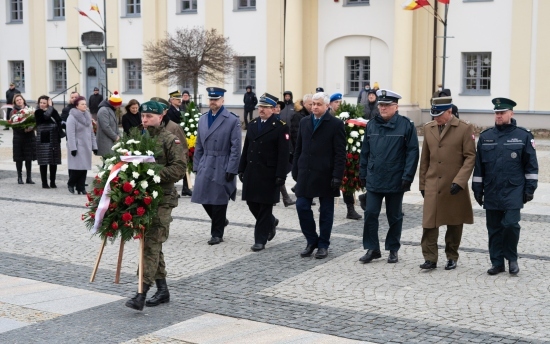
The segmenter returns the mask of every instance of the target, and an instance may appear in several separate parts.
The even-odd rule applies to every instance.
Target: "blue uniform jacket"
[[[416,129],[413,122],[409,119],[396,113],[387,123],[379,114],[368,123],[364,137],[360,157],[360,179],[366,179],[366,189],[373,192],[386,193],[396,193],[410,190],[401,189],[402,180],[413,182],[419,158],[419,144]]]
[[[474,194],[484,194],[484,208],[491,210],[507,210],[523,208],[523,193],[533,194],[538,185],[538,166],[533,135],[528,130],[516,126],[516,121],[512,117],[511,124],[502,126],[499,130],[496,126],[483,131],[480,135],[477,147],[476,161],[473,175],[472,188]]]

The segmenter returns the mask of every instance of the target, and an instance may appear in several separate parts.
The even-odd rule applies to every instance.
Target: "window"
[[[463,53],[463,94],[490,94],[491,84],[491,52],[486,52],[484,53]]]
[[[346,0],[345,4],[348,5],[369,5],[370,0]]]
[[[57,20],[63,20],[65,17],[65,0],[53,0],[52,8],[53,10],[53,14],[52,19]]]
[[[9,2],[9,8],[10,22],[22,22],[23,20],[23,0],[8,0]]]
[[[246,86],[251,85],[254,90],[255,88],[256,69],[255,62],[255,57],[239,57],[237,60],[237,70],[236,79],[235,92],[246,92]]]
[[[193,12],[197,12],[197,1],[195,0],[181,0],[180,3],[180,13]]]
[[[22,61],[10,61],[11,73],[11,79],[15,84],[17,89],[21,92],[25,92],[25,83],[24,62]]]
[[[52,92],[59,92],[65,90],[67,87],[66,65],[66,61],[62,60],[58,61],[51,61],[52,69]]]
[[[126,0],[126,15],[129,16],[140,16],[141,11],[140,0]]]
[[[236,0],[236,9],[239,10],[255,10],[256,8],[256,0]]]
[[[141,93],[142,89],[142,65],[140,59],[133,59],[131,60],[125,60],[126,76],[126,92],[135,93]]]
[[[370,57],[346,57],[347,64],[347,68],[346,93],[350,95],[358,95],[360,91],[366,82],[370,80]]]
[[[181,88],[184,90],[192,91],[193,89],[193,80],[189,79],[187,80],[186,80],[182,83]]]

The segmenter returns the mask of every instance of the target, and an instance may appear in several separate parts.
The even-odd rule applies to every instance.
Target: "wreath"
[[[193,173],[193,160],[195,149],[198,127],[198,123],[201,115],[199,111],[198,111],[194,102],[190,102],[187,108],[187,112],[181,114],[181,121],[180,125],[183,129],[185,133],[188,149],[188,159],[187,168],[189,173]]]

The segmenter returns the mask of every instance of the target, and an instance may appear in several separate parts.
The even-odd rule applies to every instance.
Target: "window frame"
[[[492,52],[462,52],[462,78],[461,76],[462,90],[461,95],[486,96],[491,94],[492,60]],[[475,69],[476,73],[475,77],[468,75],[469,66],[468,65],[468,57],[473,57],[474,55],[476,59],[476,64]],[[476,88],[468,88],[469,80],[475,80]],[[483,66],[483,58],[489,58],[488,68]],[[483,69],[489,69],[489,76],[483,76]],[[488,80],[488,88],[483,88],[483,80]]]
[[[17,89],[22,93],[26,92],[25,91],[25,64],[23,60],[10,60],[9,62],[11,81],[15,84]],[[16,74],[16,68],[15,70],[16,65],[21,65],[22,69],[21,73]]]
[[[125,89],[124,93],[140,94],[143,93],[143,80],[142,63],[142,59],[124,59],[124,71]],[[135,72],[130,69],[132,63],[139,63],[139,69],[135,71],[137,73],[136,78],[132,78],[130,73]],[[131,86],[133,81],[137,83],[136,87]]]
[[[345,64],[346,71],[345,76],[345,88],[346,96],[358,96],[363,88],[366,81],[370,81],[371,74],[371,63],[370,56],[345,56]],[[355,80],[351,78],[351,74],[355,71],[351,69],[352,66],[351,61],[356,60],[362,61],[358,71],[359,73],[359,79]],[[366,60],[368,60],[367,77],[363,78],[361,77],[365,71],[364,62]],[[352,90],[351,82],[358,82],[357,90]]]
[[[345,0],[343,7],[344,6],[370,6],[370,0]]]
[[[256,56],[238,56],[236,59],[236,69],[234,85],[234,93],[239,94],[244,94],[246,91],[246,86],[251,85],[255,90],[256,86],[256,71],[257,73]],[[241,63],[247,60],[247,64],[245,69],[248,77],[241,77]],[[241,83],[243,84],[242,88],[240,87]]]
[[[255,0],[234,0],[234,11],[256,11],[257,1]],[[246,1],[247,4],[243,6],[242,4],[241,6],[241,1]]]
[[[51,93],[57,93],[67,89],[67,69],[66,60],[51,60],[51,76],[52,74],[51,81],[52,82],[51,89],[52,89]],[[61,73],[61,79],[57,78],[57,68],[59,67],[56,65],[60,63],[64,64],[63,65],[62,67],[63,69]],[[61,84],[61,87],[57,87],[58,80]]]
[[[8,23],[23,23],[24,18],[23,7],[23,0],[9,0],[8,3],[9,20]],[[14,5],[21,7],[18,9],[14,9]],[[18,18],[14,18],[14,15],[20,17]]]
[[[66,11],[65,0],[51,0],[51,20],[63,21],[65,18]],[[56,11],[59,11],[59,15],[56,15]],[[57,6],[56,7],[56,2],[58,2]]]
[[[125,17],[141,17],[141,0],[125,0],[124,3],[124,9]],[[128,11],[131,7],[133,12]]]
[[[198,5],[197,0],[178,0],[178,14],[195,14],[197,13]],[[189,7],[189,9],[185,9],[184,7],[185,7],[184,3],[188,3]]]

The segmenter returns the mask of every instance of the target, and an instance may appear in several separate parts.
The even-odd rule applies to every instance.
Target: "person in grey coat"
[[[68,160],[69,180],[67,184],[69,192],[74,193],[75,186],[78,194],[86,194],[85,185],[87,170],[91,170],[92,152],[97,155],[98,149],[95,136],[92,127],[92,119],[91,115],[87,109],[86,98],[81,96],[76,99],[74,103],[76,107],[70,110],[70,113],[66,123]]]
[[[97,115],[97,136],[98,154],[102,156],[113,153],[112,147],[120,138],[118,127],[118,121],[115,112],[117,108],[121,106],[122,100],[116,91],[108,98],[100,103]]]
[[[228,222],[226,218],[227,206],[230,199],[235,200],[236,196],[236,184],[235,175],[237,175],[241,153],[241,124],[238,116],[223,108],[225,89],[214,87],[208,87],[208,93],[210,110],[202,115],[199,120],[194,157],[193,170],[196,174],[194,189],[191,202],[202,204],[212,221],[211,228],[211,238],[207,244],[214,245],[223,241],[224,228]]]

